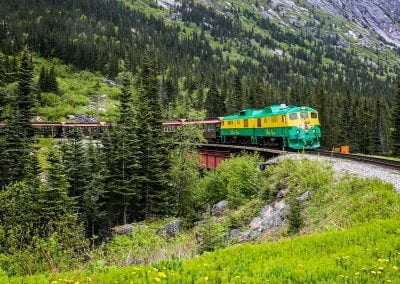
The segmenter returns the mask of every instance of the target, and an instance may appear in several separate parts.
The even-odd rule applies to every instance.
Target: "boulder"
[[[134,223],[132,224],[128,224],[112,227],[114,228],[111,228],[112,233],[120,235],[127,235],[131,233],[133,229],[133,228],[137,226],[138,225]]]
[[[277,198],[281,199],[285,197],[288,191],[288,189],[286,188],[281,190],[280,190],[277,195]]]
[[[253,240],[257,238],[261,235],[261,232],[260,232],[253,230],[248,230],[243,232],[242,232],[237,235],[237,237],[236,237],[239,242],[244,242]]]
[[[234,229],[230,231],[229,236],[230,238],[234,238],[238,237],[241,233],[242,232],[238,229]]]
[[[260,215],[256,217],[251,221],[250,225],[250,229],[261,233],[267,230],[271,231],[280,228],[283,224],[286,217],[288,207],[284,200],[275,203],[271,205],[267,205],[261,210]]]
[[[308,191],[306,191],[306,192],[301,195],[301,196],[297,198],[300,202],[304,202],[311,198],[311,193]]]
[[[224,213],[227,209],[228,205],[228,201],[227,200],[223,200],[213,205],[211,211],[213,215],[218,217],[223,216]]]
[[[166,235],[169,238],[173,238],[177,236],[181,230],[182,225],[182,221],[180,220],[173,220],[161,228],[158,233],[162,235]]]

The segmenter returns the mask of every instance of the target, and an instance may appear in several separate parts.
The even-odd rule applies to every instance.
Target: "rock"
[[[255,239],[261,235],[261,232],[260,232],[253,230],[247,230],[249,231],[240,232],[242,233],[238,234],[237,239],[239,242],[243,242],[250,241]]]
[[[267,230],[271,231],[272,230],[276,230],[282,226],[286,216],[287,212],[287,205],[284,200],[275,203],[271,205],[266,205],[261,211],[260,215],[252,220],[250,224],[250,228],[261,233]]]
[[[311,198],[311,193],[308,191],[306,191],[306,192],[301,195],[301,196],[297,198],[300,202],[304,202]]]
[[[277,198],[281,199],[285,197],[288,191],[288,189],[286,188],[281,190],[280,190],[277,195]]]
[[[228,205],[228,201],[227,200],[223,200],[213,205],[211,211],[214,216],[223,216],[224,213],[227,209]]]
[[[182,225],[182,221],[180,220],[173,220],[161,228],[158,233],[164,235],[165,235],[169,238],[173,238],[177,236],[181,230]]]
[[[230,238],[234,238],[238,237],[241,233],[242,232],[238,229],[234,229],[230,231],[229,236]]]
[[[131,233],[133,229],[133,228],[137,226],[138,225],[134,223],[132,224],[127,224],[119,226],[114,226],[116,227],[111,228],[111,230],[114,234],[123,235],[127,235]]]

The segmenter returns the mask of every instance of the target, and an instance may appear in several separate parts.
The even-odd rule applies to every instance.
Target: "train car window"
[[[244,119],[244,127],[247,128],[248,126],[248,119]]]
[[[291,113],[290,112],[289,117],[291,120],[295,120],[299,118],[298,117],[297,113]]]
[[[300,117],[304,119],[308,118],[308,113],[306,112],[300,112]]]
[[[311,118],[315,118],[314,119],[318,118],[318,114],[314,112],[311,113]]]
[[[267,121],[267,118],[264,118],[264,123],[267,123],[268,119]]]
[[[286,115],[282,115],[282,122],[285,123],[286,121]]]
[[[272,122],[275,123],[278,121],[277,116],[273,116],[275,117],[272,117]]]
[[[257,127],[259,127],[260,129],[261,125],[261,118],[257,118]]]
[[[236,120],[236,124],[239,125],[240,125],[240,120]]]

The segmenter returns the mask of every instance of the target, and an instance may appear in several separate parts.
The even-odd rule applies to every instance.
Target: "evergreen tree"
[[[69,185],[68,188],[68,192],[69,196],[74,197],[77,203],[80,212],[83,212],[84,208],[82,199],[89,182],[89,174],[90,170],[86,154],[86,151],[83,144],[81,131],[79,129],[75,129],[66,137],[68,138],[66,142],[62,144],[61,151],[62,149],[62,160],[65,171]]]
[[[47,72],[44,66],[42,66],[40,70],[40,72],[38,82],[38,88],[40,92],[47,92],[48,80],[47,82],[48,78]]]
[[[380,155],[383,154],[383,147],[384,149],[383,140],[383,132],[384,134],[383,127],[383,123],[382,106],[381,102],[378,98],[376,101],[373,119],[372,124],[371,143],[371,147],[370,152],[376,154]]]
[[[24,141],[27,142],[31,142],[34,135],[33,130],[31,124],[31,120],[35,113],[34,109],[37,101],[36,97],[32,91],[32,87],[33,69],[31,61],[31,56],[27,51],[23,51],[21,61],[18,73],[18,79],[17,102],[17,115],[16,119],[21,127],[23,137],[31,141]]]
[[[227,109],[229,113],[234,113],[239,111],[242,110],[243,104],[243,91],[240,74],[236,74],[234,77],[233,82],[232,91],[229,95],[228,100],[228,105]]]
[[[104,206],[105,202],[104,197],[106,193],[106,183],[107,172],[105,162],[106,158],[103,154],[98,145],[94,146],[90,143],[87,153],[89,163],[90,173],[89,181],[83,195],[83,203],[84,213],[88,230],[92,239],[92,248],[95,243],[95,236],[99,231],[98,227],[104,217],[105,217],[106,213]]]
[[[139,137],[142,155],[140,161],[142,172],[143,183],[142,184],[145,217],[165,215],[170,212],[169,204],[171,199],[170,188],[167,181],[167,173],[169,168],[167,147],[162,127],[162,112],[159,88],[159,83],[157,77],[158,71],[153,52],[147,52],[145,56],[140,74],[139,99],[138,121],[140,125]]]
[[[56,67],[52,66],[49,73],[48,72],[47,81],[47,92],[51,92],[57,94],[59,93],[58,83],[56,77],[56,73],[55,68]]]
[[[207,111],[207,117],[211,118],[212,117],[217,117],[222,115],[221,112],[221,104],[223,104],[221,94],[218,90],[216,80],[214,75],[211,82],[210,88],[208,91],[205,104],[205,107]]]
[[[393,100],[392,107],[392,124],[393,130],[391,135],[392,141],[393,156],[400,156],[400,78],[398,79],[397,88],[397,92]]]
[[[56,149],[52,149],[47,156],[47,161],[49,164],[49,168],[47,172],[47,182],[40,192],[40,198],[39,200],[41,212],[41,218],[48,222],[54,222],[65,217],[73,217],[75,209],[75,200],[68,195],[69,185],[65,170],[61,162],[61,156]]]

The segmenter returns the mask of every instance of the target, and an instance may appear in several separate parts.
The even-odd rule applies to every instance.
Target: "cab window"
[[[311,118],[315,119],[318,118],[318,114],[314,112],[311,113]]]
[[[300,114],[301,118],[305,119],[308,118],[308,113],[306,112],[300,112]]]
[[[290,120],[294,120],[298,119],[298,117],[297,113],[290,113],[289,116]]]

